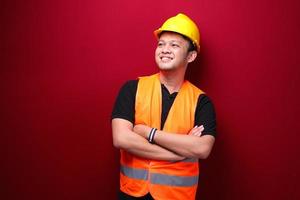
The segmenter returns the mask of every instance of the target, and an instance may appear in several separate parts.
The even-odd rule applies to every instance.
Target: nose
[[[164,45],[162,49],[162,53],[170,53],[170,46],[171,45],[167,44],[165,45]]]

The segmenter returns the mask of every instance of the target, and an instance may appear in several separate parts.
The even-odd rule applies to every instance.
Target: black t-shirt
[[[125,119],[129,121],[134,124],[135,118],[135,100],[138,82],[138,80],[130,80],[124,84],[120,90],[115,103],[112,114],[112,118],[120,118]],[[209,135],[216,136],[216,120],[215,111],[212,103],[210,99],[205,94],[201,94],[198,99],[195,115],[195,125],[204,125],[204,130],[201,135]],[[161,129],[163,129],[164,124],[166,120],[168,113],[177,95],[177,92],[170,94],[167,88],[161,83],[162,91],[162,104],[161,125]]]

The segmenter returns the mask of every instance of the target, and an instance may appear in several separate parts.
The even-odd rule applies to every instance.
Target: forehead
[[[159,41],[171,41],[171,40],[183,43],[187,42],[185,43],[189,42],[185,40],[182,35],[179,34],[174,32],[165,32],[161,33],[161,34],[159,38]]]

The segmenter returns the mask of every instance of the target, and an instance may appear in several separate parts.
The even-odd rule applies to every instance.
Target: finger
[[[203,130],[204,132],[204,126],[201,126],[197,129],[202,132]]]
[[[191,129],[189,133],[189,135],[193,135],[195,132],[196,131],[197,131],[198,126],[197,125]]]
[[[195,133],[194,131],[194,135],[199,136],[201,136],[203,131],[204,131],[204,126],[202,125],[198,127],[196,131]]]
[[[197,134],[195,133],[201,131],[202,128],[198,126],[196,126],[190,131],[194,134]]]
[[[199,131],[195,131],[193,134],[193,135],[198,136],[202,135],[201,134],[201,131],[197,130]]]
[[[202,134],[202,130],[198,130],[197,132],[197,136],[201,136]]]
[[[193,135],[198,137],[201,136],[201,132],[198,132]]]

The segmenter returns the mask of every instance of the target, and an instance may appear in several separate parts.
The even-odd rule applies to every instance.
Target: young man
[[[158,44],[155,53],[155,59],[160,72],[151,76],[141,77],[137,80],[127,82],[121,89],[117,98],[112,115],[112,122],[113,142],[115,147],[121,149],[120,170],[120,190],[119,199],[191,200],[195,199],[197,189],[199,172],[199,164],[198,159],[206,159],[211,152],[215,139],[216,129],[215,112],[211,101],[203,92],[184,78],[188,64],[195,60],[200,49],[199,40],[199,31],[196,25],[190,18],[182,13],[168,19],[154,34],[158,39]]]

